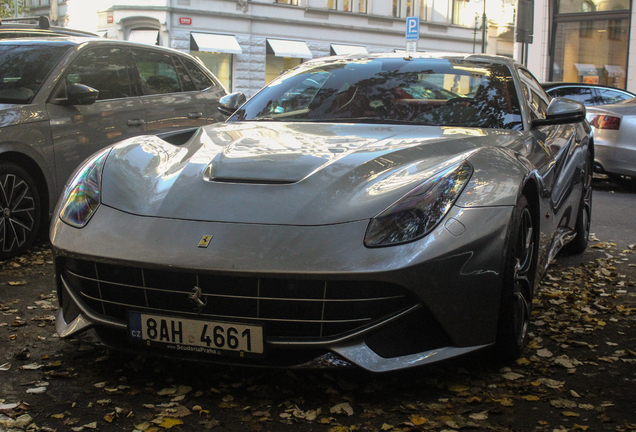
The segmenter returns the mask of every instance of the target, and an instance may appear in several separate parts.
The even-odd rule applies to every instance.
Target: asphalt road
[[[636,186],[618,185],[595,179],[592,232],[596,235],[585,253],[572,257],[559,255],[542,282],[535,299],[530,343],[522,359],[505,365],[492,363],[487,352],[438,365],[376,376],[359,370],[259,370],[186,363],[114,353],[55,337],[53,317],[56,306],[51,255],[44,243],[24,257],[0,264],[0,431],[157,431],[170,430],[259,431],[457,431],[461,430],[528,431],[621,431],[636,430],[636,267],[636,234],[633,229],[636,206]]]

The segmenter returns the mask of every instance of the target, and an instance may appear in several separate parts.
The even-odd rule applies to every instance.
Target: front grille
[[[409,291],[398,285],[384,282],[363,281],[240,277],[205,273],[195,273],[136,268],[81,260],[68,259],[58,263],[65,282],[95,313],[125,321],[129,310],[144,311],[157,314],[168,314],[175,313],[208,319],[264,323],[268,339],[291,338],[307,338],[311,339],[330,338],[355,331],[392,316],[415,305],[417,301]],[[199,314],[189,297],[195,287],[201,288],[201,301],[208,303]]]

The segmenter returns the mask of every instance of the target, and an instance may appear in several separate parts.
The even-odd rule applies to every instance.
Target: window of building
[[[343,3],[343,10],[346,11],[351,12],[353,7],[353,0],[344,0]]]
[[[401,0],[392,0],[392,16],[395,17],[400,17],[401,7]]]
[[[266,44],[266,85],[277,77],[283,72],[299,65],[306,59],[312,59],[312,54],[305,42],[301,41],[274,39],[267,39]]]
[[[406,17],[415,16],[415,0],[407,0],[406,3]]]
[[[627,67],[629,19],[596,19],[592,21],[587,17],[587,21],[572,21],[556,22],[553,46],[553,56],[554,60],[549,81],[580,82],[595,84],[602,84],[624,89],[626,85],[625,71]]]
[[[452,18],[451,23],[457,25],[466,25],[464,18],[466,14],[465,12],[466,8],[466,0],[453,0]]]
[[[202,62],[219,80],[226,88],[231,91],[233,87],[232,76],[234,54],[242,54],[242,49],[235,36],[231,35],[191,32],[190,53],[199,58]]]
[[[580,1],[562,0],[559,1],[558,12],[560,14],[575,13],[588,13],[609,11],[626,10],[630,9],[630,0],[586,0]]]
[[[275,3],[283,4],[296,5],[297,7],[298,3],[298,0],[275,0]]]
[[[337,0],[328,0],[328,9],[337,10]]]
[[[420,0],[420,12],[419,16],[421,21],[427,21],[428,19],[428,10],[429,0]]]
[[[367,0],[358,0],[358,12],[361,13],[367,13]]]

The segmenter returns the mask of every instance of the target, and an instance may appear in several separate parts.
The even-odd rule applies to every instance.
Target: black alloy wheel
[[[0,165],[0,259],[5,260],[21,254],[32,245],[37,236],[40,223],[41,204],[37,188],[31,176],[21,167],[10,162],[2,161]]]
[[[587,247],[590,232],[592,208],[592,198],[593,190],[592,186],[593,170],[593,163],[592,156],[588,154],[584,171],[582,174],[582,188],[581,195],[577,217],[575,224],[575,231],[576,235],[574,239],[563,247],[563,252],[569,254],[579,254],[585,251]]]
[[[500,307],[496,348],[498,356],[501,360],[507,361],[518,358],[526,345],[529,329],[536,265],[536,235],[532,213],[527,198],[522,195],[519,200],[513,214],[510,230],[509,243],[506,258]]]

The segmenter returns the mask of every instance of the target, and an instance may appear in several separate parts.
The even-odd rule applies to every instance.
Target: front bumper
[[[294,366],[308,364],[327,355],[335,355],[343,361],[332,364],[350,363],[372,371],[386,371],[431,363],[464,354],[492,344],[495,340],[507,227],[513,207],[496,207],[469,209],[453,208],[443,223],[423,240],[399,246],[371,249],[361,245],[368,221],[319,227],[259,226],[142,218],[101,206],[85,229],[78,230],[54,220],[51,239],[56,257],[57,279],[61,308],[58,313],[57,330],[61,337],[73,337],[92,328],[101,343],[114,348],[163,355],[161,350],[128,345],[126,320],[108,315],[87,303],[86,299],[64,279],[64,265],[69,260],[82,259],[100,264],[220,274],[227,276],[267,278],[299,278],[358,282],[362,280],[398,285],[409,292],[414,301],[392,313],[344,333],[321,338],[275,337],[266,340],[268,354],[264,360],[249,361],[233,358],[210,358],[187,355],[193,359],[268,366]],[[197,248],[203,235],[214,235],[210,248]]]

